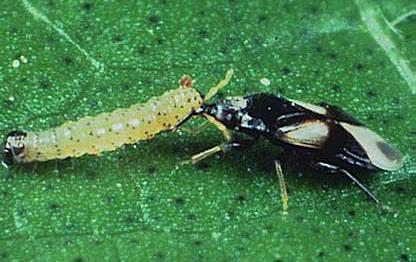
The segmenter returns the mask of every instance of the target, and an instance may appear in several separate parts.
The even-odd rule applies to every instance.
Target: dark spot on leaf
[[[119,43],[123,41],[123,40],[122,36],[118,35],[117,35],[113,37],[112,40],[113,43]]]
[[[136,238],[132,238],[132,240],[131,238],[129,242],[133,244],[138,244],[139,242],[140,241]]]
[[[305,218],[301,216],[296,216],[295,219],[299,222],[304,222],[305,220]]]
[[[149,166],[147,170],[149,174],[154,175],[156,173],[157,169],[155,166]]]
[[[164,261],[165,259],[165,254],[161,253],[163,252],[159,252],[154,255],[156,259],[160,261]]]
[[[135,218],[131,216],[127,216],[125,219],[126,224],[130,225],[133,224],[135,219],[133,219]]]
[[[69,66],[74,64],[74,62],[72,58],[71,57],[65,56],[63,59],[63,61],[65,64]]]
[[[367,54],[371,56],[374,54],[373,50],[369,48],[367,48],[366,51]]]
[[[282,68],[281,71],[283,74],[283,75],[287,75],[292,71],[287,67],[286,66]]]
[[[337,55],[335,53],[331,53],[327,56],[330,56],[328,57],[334,60],[337,59]]]
[[[23,217],[27,216],[28,212],[26,209],[18,209],[17,211],[17,215],[21,217]]]
[[[188,213],[187,219],[192,221],[196,220],[196,215],[194,213],[190,213],[189,215]]]
[[[148,17],[148,21],[153,24],[156,24],[160,22],[160,17],[156,15],[152,15]]]
[[[348,213],[350,216],[355,217],[356,214],[354,210],[349,210]]]
[[[198,31],[198,34],[200,38],[207,39],[209,35],[207,30],[203,29],[202,29]]]
[[[222,45],[219,49],[219,52],[223,54],[226,54],[227,52],[227,47],[223,46]]]
[[[230,218],[235,216],[235,212],[236,213],[234,209],[230,209],[226,212],[226,216],[230,217]]]
[[[318,46],[315,48],[316,52],[320,53],[323,52],[323,48],[320,46]]]
[[[93,4],[88,2],[85,2],[81,4],[81,9],[88,12],[88,11],[92,11],[94,7],[94,5]]]
[[[154,195],[150,195],[147,199],[148,202],[152,202],[156,200],[154,199],[156,199]]]
[[[201,240],[195,240],[194,242],[193,240],[193,245],[199,247],[203,245],[201,244],[203,244]]]
[[[18,27],[12,26],[10,27],[9,27],[8,31],[12,34],[18,34],[19,30],[16,28]]]
[[[396,192],[399,193],[406,193],[406,190],[401,186],[397,186],[396,188]]]
[[[74,259],[73,258],[73,262],[84,262],[85,261],[82,257],[78,257]]]
[[[359,71],[363,70],[364,66],[362,63],[357,63],[356,65],[356,69]]]
[[[115,197],[113,196],[106,196],[105,201],[108,203],[113,203],[115,201]]]
[[[8,258],[9,256],[10,255],[5,252],[2,252],[0,255],[1,258],[4,259]]]
[[[318,252],[318,257],[324,257],[325,256],[325,252],[321,251]]]
[[[406,254],[401,254],[400,257],[400,261],[409,261],[409,256]]]
[[[271,224],[267,224],[265,227],[265,229],[268,231],[266,232],[272,233],[273,231],[273,225]]]
[[[93,180],[97,179],[98,175],[98,173],[94,171],[90,170],[86,172],[86,179],[89,180]]]
[[[97,239],[94,241],[95,245],[99,246],[103,244],[104,242],[104,241],[100,239]]]
[[[344,250],[348,252],[352,250],[352,246],[349,244],[344,244],[343,247]]]
[[[178,205],[184,205],[185,201],[182,197],[178,197],[176,198],[175,199],[175,203]]]
[[[317,9],[319,8],[315,6],[311,6],[309,9],[309,11],[312,12],[310,13],[314,15],[318,14],[319,9]]]
[[[333,84],[331,87],[332,90],[335,91],[339,91],[341,88],[342,87],[338,84]]]
[[[75,230],[76,228],[76,227],[72,222],[69,222],[65,223],[65,229],[71,231]]]
[[[3,103],[4,107],[8,108],[12,106],[13,106],[13,105],[16,100],[16,99],[12,101],[13,100],[8,99],[4,99],[6,100],[3,100]]]
[[[121,88],[126,91],[130,89],[133,85],[131,81],[129,80],[124,80],[122,84]]]
[[[366,94],[369,98],[373,98],[377,96],[376,92],[373,90],[368,90],[366,93]]]
[[[268,20],[268,16],[264,14],[260,15],[258,17],[258,22],[261,23],[269,21]]]
[[[348,232],[348,237],[351,238],[355,238],[357,236],[357,232],[353,231],[349,231],[351,232]]]
[[[156,41],[157,45],[162,45],[163,43],[163,39],[161,38],[157,38]]]
[[[61,206],[59,204],[55,203],[51,203],[49,206],[49,209],[51,213],[56,213],[60,211]]]
[[[3,191],[2,190],[0,194],[2,197],[6,197],[10,195],[10,193],[8,191],[4,190]]]
[[[246,199],[245,198],[243,195],[240,195],[236,197],[237,202],[241,203],[245,202]]]
[[[146,52],[146,47],[144,45],[140,45],[137,47],[137,51],[140,55],[144,55]]]

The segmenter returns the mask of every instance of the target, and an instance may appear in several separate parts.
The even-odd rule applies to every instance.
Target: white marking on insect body
[[[322,115],[326,115],[327,113],[327,109],[321,106],[316,105],[300,101],[292,99],[288,99],[290,102],[291,100],[293,106],[298,105],[314,112]]]
[[[391,146],[382,138],[378,134],[367,128],[362,126],[358,126],[343,122],[339,124],[352,135],[357,141],[365,150],[367,154],[373,165],[374,165],[381,169],[389,171],[397,170],[403,166],[403,157],[400,152]]]
[[[124,125],[120,123],[116,124],[115,123],[112,127],[113,130],[117,132],[119,132],[123,130],[124,129]]]

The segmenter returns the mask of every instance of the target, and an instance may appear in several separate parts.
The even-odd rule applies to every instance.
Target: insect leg
[[[208,92],[205,97],[205,101],[206,101],[213,97],[217,92],[228,84],[233,74],[233,69],[229,69],[226,74],[224,79],[219,82],[215,87],[211,87],[209,91]]]
[[[234,140],[232,141],[226,142],[211,148],[192,156],[191,159],[191,164],[195,164],[204,159],[220,152],[227,152],[235,148],[247,148],[253,145],[258,139],[258,137],[253,137],[253,139]]]
[[[322,167],[330,170],[333,172],[339,172],[345,175],[355,183],[364,193],[378,205],[379,205],[383,206],[373,193],[368,189],[356,178],[346,170],[336,166],[322,162],[318,162],[316,165],[318,166],[316,167]]]
[[[218,129],[221,131],[224,137],[227,141],[230,141],[231,139],[231,135],[229,131],[226,126],[214,118],[214,117],[204,113],[204,117],[206,117],[207,121],[212,124]]]
[[[203,130],[210,124],[210,122],[206,121],[198,127],[194,128],[189,128],[183,127],[180,129],[186,132],[191,133],[193,135],[197,135]]]
[[[279,181],[281,198],[282,202],[283,214],[287,214],[288,204],[288,197],[285,180],[284,179],[284,175],[279,161],[275,160],[274,162],[275,166],[275,168]]]

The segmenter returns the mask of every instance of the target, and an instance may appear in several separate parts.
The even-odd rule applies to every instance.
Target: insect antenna
[[[217,85],[211,88],[210,89],[206,95],[205,97],[205,101],[209,100],[211,98],[216,95],[218,91],[227,85],[230,81],[234,72],[232,68],[226,72],[226,75],[224,79],[220,81]]]

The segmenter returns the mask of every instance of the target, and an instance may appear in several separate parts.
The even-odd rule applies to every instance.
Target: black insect
[[[280,145],[296,162],[301,163],[314,169],[342,174],[348,177],[356,184],[373,200],[379,204],[379,200],[361,183],[350,172],[374,171],[383,170],[391,171],[401,168],[403,164],[403,155],[389,144],[385,140],[339,108],[325,103],[316,105],[288,99],[270,94],[262,93],[243,97],[233,97],[219,100],[213,104],[206,104],[198,113],[213,118],[222,124],[228,129],[245,133],[249,135],[250,139],[242,140],[231,139],[223,144],[205,151],[193,157],[194,163],[216,152],[227,151],[232,148],[252,145],[260,137],[265,137],[274,144]]]

